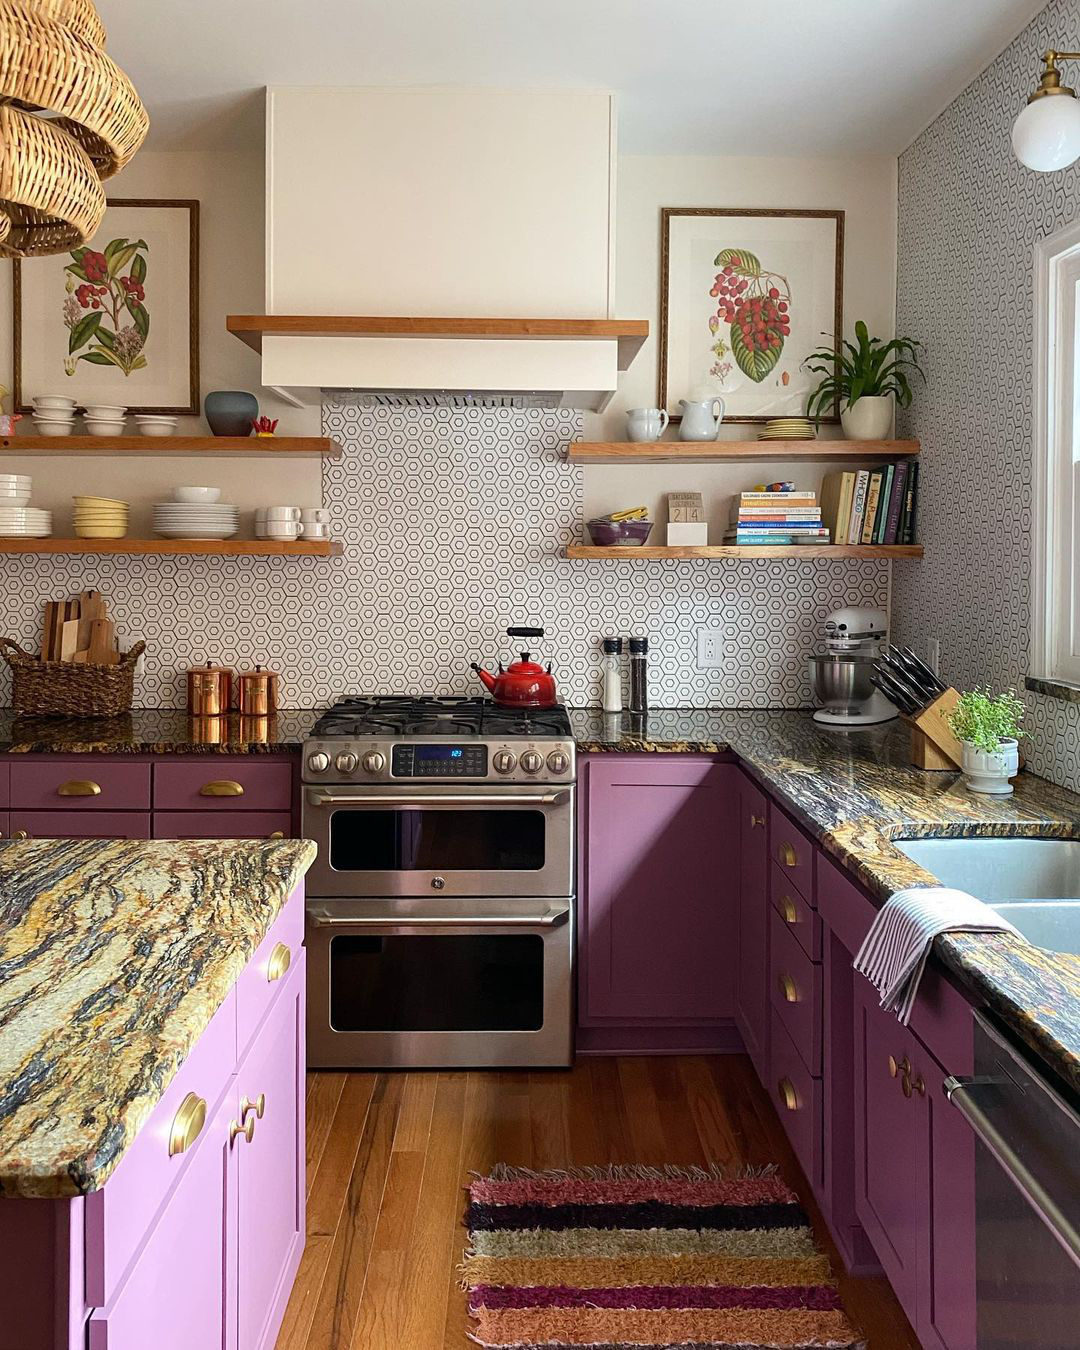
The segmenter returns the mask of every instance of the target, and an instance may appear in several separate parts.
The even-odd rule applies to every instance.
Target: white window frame
[[[1080,340],[1077,330],[1080,287],[1080,221],[1041,241],[1035,248],[1034,323],[1034,358],[1035,370],[1033,471],[1034,513],[1032,525],[1031,618],[1029,674],[1045,680],[1080,686],[1080,457],[1074,453],[1074,430],[1080,423],[1080,380],[1077,376]]]

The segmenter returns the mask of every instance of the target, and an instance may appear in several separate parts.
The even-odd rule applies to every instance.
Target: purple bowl
[[[641,545],[646,542],[653,526],[652,522],[640,520],[627,520],[618,522],[602,519],[595,519],[588,522],[586,527],[594,546]]]

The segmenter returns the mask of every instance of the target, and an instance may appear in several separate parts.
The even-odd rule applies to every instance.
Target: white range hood
[[[614,108],[610,93],[420,89],[274,88],[267,92],[266,315],[229,316],[228,329],[262,353],[262,382],[296,404],[318,404],[326,391],[347,391],[366,401],[414,406],[483,404],[603,409],[649,331],[646,321],[613,321]]]

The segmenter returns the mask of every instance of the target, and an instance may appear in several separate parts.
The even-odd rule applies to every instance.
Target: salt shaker
[[[608,713],[620,713],[622,709],[622,699],[621,658],[623,643],[620,637],[605,636],[602,642],[603,657],[602,662],[602,709]]]
[[[647,669],[648,638],[644,636],[630,636],[629,641],[630,665],[630,694],[629,709],[631,713],[644,714],[648,712]]]

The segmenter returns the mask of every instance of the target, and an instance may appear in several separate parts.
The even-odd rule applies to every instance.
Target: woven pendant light
[[[64,252],[87,242],[99,226],[107,204],[101,182],[125,167],[141,145],[148,130],[148,116],[130,81],[102,50],[106,33],[91,0],[0,0],[0,256],[27,257]]]

